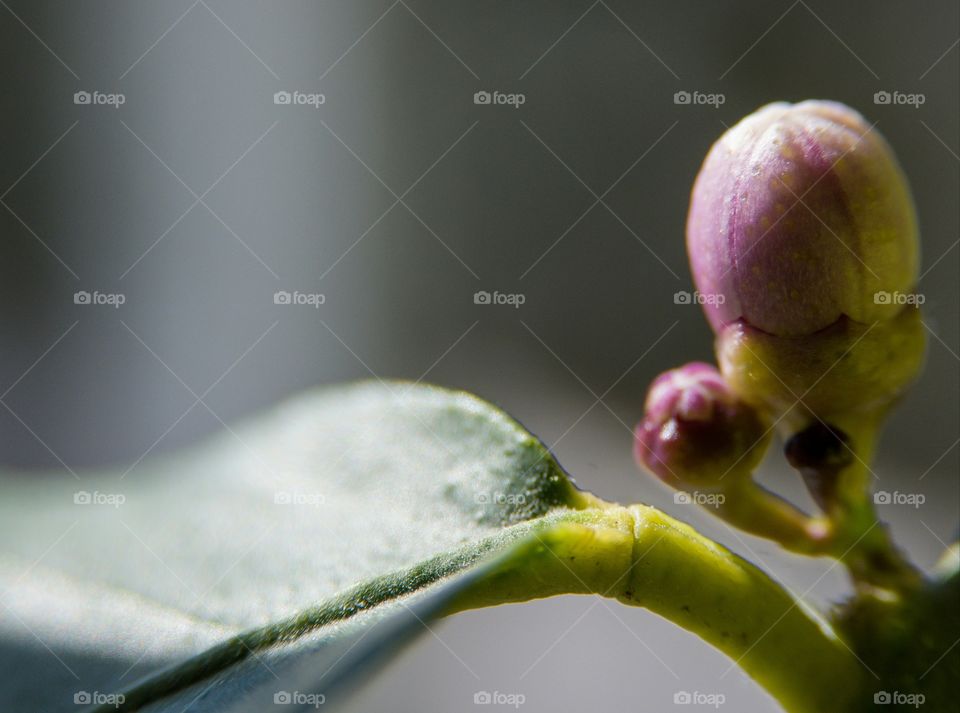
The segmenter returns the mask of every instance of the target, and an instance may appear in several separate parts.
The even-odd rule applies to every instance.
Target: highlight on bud
[[[715,332],[739,319],[752,327],[777,336],[799,336],[813,333],[845,317],[865,324],[893,317],[904,305],[875,299],[877,293],[911,294],[918,275],[918,233],[916,217],[908,186],[890,147],[875,128],[849,107],[829,101],[806,101],[798,104],[776,103],[761,108],[728,130],[708,153],[693,188],[687,224],[687,245],[696,286],[700,293],[725,295],[725,299],[702,305]]]
[[[635,431],[634,452],[637,462],[669,485],[681,489],[690,486],[719,489],[726,484],[732,485],[744,475],[749,476],[762,457],[770,441],[769,428],[753,408],[735,396],[715,367],[706,363],[694,362],[661,374],[651,385],[645,402],[645,414]]]

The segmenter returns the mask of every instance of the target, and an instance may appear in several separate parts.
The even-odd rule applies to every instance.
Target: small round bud
[[[709,152],[693,187],[687,226],[687,243],[694,279],[701,294],[724,295],[703,305],[714,331],[739,320],[755,328],[777,336],[801,336],[820,331],[844,316],[864,324],[893,317],[903,306],[876,296],[896,293],[909,294],[917,279],[918,235],[916,216],[906,181],[888,144],[860,114],[841,104],[823,101],[806,101],[798,104],[776,103],[761,108],[727,131]]]
[[[720,487],[725,476],[731,485],[742,474],[749,475],[762,458],[770,439],[769,429],[754,409],[733,394],[716,368],[708,364],[695,362],[662,374],[654,380],[647,395],[644,418],[636,428],[634,452],[637,461],[660,479],[673,486]]]

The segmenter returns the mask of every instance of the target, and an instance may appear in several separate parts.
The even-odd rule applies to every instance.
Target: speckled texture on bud
[[[673,487],[682,488],[686,486],[713,487],[721,485],[721,478],[728,477],[731,485],[739,474],[750,474],[761,458],[770,440],[768,429],[755,410],[733,394],[716,368],[708,364],[695,362],[662,374],[654,380],[647,395],[644,418],[636,428],[634,452],[638,462]]]
[[[841,104],[823,101],[806,101],[798,104],[776,103],[761,108],[727,131],[709,152],[693,188],[687,226],[687,245],[695,282],[701,294],[723,294],[726,299],[703,305],[715,331],[737,320],[776,336],[801,336],[823,329],[844,316],[864,324],[894,316],[903,306],[874,299],[879,291],[909,293],[917,280],[918,246],[916,217],[906,181],[887,142],[860,114]]]
[[[922,368],[925,350],[925,332],[917,307],[906,306],[894,318],[867,325],[844,319],[817,333],[803,338],[776,337],[741,323],[731,324],[717,338],[717,356],[723,375],[730,388],[789,432],[804,428],[817,418],[855,433],[858,423],[869,420],[872,414],[883,415],[915,378]]]

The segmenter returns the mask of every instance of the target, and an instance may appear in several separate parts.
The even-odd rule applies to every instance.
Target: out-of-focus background
[[[447,2],[411,0],[322,3],[206,0],[153,3],[0,0],[0,137],[0,465],[50,479],[106,464],[134,473],[143,459],[186,446],[308,387],[370,376],[412,378],[473,391],[503,406],[544,439],[581,485],[612,499],[649,502],[694,523],[818,603],[842,595],[845,578],[827,564],[784,557],[771,544],[731,532],[634,470],[630,435],[651,377],[686,360],[711,359],[711,334],[696,305],[678,304],[675,294],[692,290],[682,237],[690,185],[710,144],[741,116],[770,101],[829,97],[859,109],[891,142],[913,187],[922,229],[924,318],[929,334],[928,367],[888,425],[875,468],[881,490],[925,495],[923,505],[880,508],[920,564],[930,566],[955,533],[958,511],[958,115],[958,4],[951,2],[697,2]],[[362,691],[356,710],[471,711],[479,690],[524,694],[523,710],[668,710],[677,692],[723,693],[730,711],[775,711],[777,705],[720,655],[652,614],[574,597],[466,614],[440,624]],[[773,456],[765,477],[777,488],[800,498],[798,484]]]

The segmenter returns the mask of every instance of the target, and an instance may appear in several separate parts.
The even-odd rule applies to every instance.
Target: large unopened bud
[[[821,330],[844,316],[862,324],[887,319],[901,310],[904,305],[883,295],[910,293],[916,281],[918,264],[917,222],[906,181],[887,142],[860,114],[841,104],[823,101],[807,101],[797,104],[778,103],[765,106],[729,129],[709,151],[693,189],[687,226],[688,251],[697,288],[704,295],[724,295],[705,304],[706,315],[716,332],[736,320],[775,336],[801,336]]]

